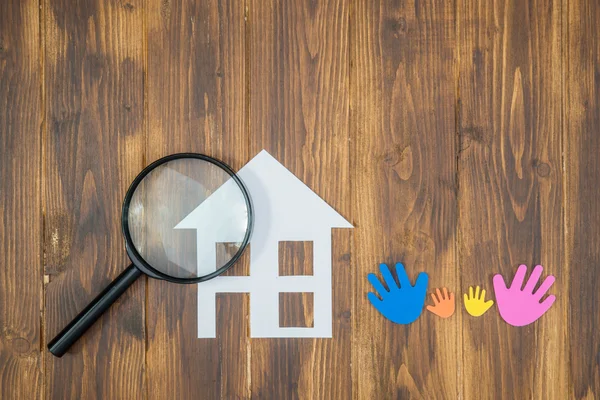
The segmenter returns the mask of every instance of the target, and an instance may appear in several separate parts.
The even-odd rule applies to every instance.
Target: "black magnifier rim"
[[[134,180],[127,191],[123,204],[122,211],[122,228],[125,239],[128,252],[133,264],[144,272],[153,272],[149,275],[155,274],[158,278],[177,283],[197,283],[209,280],[220,275],[225,272],[241,257],[249,242],[253,230],[254,220],[253,208],[251,198],[247,189],[243,182],[236,174],[231,167],[221,161],[206,155],[197,153],[176,153],[161,158],[153,162],[143,169]],[[245,236],[240,247],[234,256],[224,265],[212,273],[202,276],[194,278],[185,278],[175,277],[164,273],[151,266],[139,253],[135,247],[129,230],[128,215],[129,207],[134,193],[141,181],[153,170],[161,165],[174,160],[186,158],[202,160],[213,164],[227,172],[236,183],[240,189],[244,197],[248,212],[248,222]]]

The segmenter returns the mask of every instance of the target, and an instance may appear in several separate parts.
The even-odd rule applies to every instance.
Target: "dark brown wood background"
[[[0,399],[544,399],[600,399],[600,73],[599,2],[583,0],[418,0],[293,0],[1,0],[0,13]],[[55,359],[45,349],[45,343],[127,265],[119,223],[121,202],[129,182],[148,163],[171,152],[196,151],[218,157],[238,169],[264,147],[356,226],[353,230],[333,231],[334,339],[249,339],[248,295],[218,295],[218,339],[196,339],[196,286],[180,286],[150,279],[140,279],[63,359]],[[461,295],[471,285],[483,285],[492,294],[492,275],[498,271],[510,277],[520,263],[544,265],[558,279],[552,290],[558,301],[542,319],[522,329],[503,323],[495,307],[479,319],[464,312]],[[430,288],[446,286],[457,294],[457,313],[447,321],[426,312],[412,325],[403,327],[386,321],[368,304],[366,275],[383,262],[404,261],[413,279],[420,270],[430,273]],[[311,298],[291,296],[283,300],[285,321],[310,319]],[[295,263],[295,252],[281,251]],[[247,270],[247,257],[237,271]]]

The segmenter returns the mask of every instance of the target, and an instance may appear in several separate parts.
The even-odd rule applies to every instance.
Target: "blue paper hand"
[[[374,293],[368,293],[368,298],[372,305],[385,317],[391,321],[400,324],[408,324],[413,322],[419,317],[423,310],[428,284],[428,275],[422,271],[418,276],[416,283],[413,287],[406,273],[403,263],[396,263],[396,269],[400,285],[398,285],[394,279],[390,270],[386,264],[380,264],[380,270],[384,280],[389,290],[385,288],[375,274],[368,274],[368,280],[379,295],[381,299],[377,297]]]

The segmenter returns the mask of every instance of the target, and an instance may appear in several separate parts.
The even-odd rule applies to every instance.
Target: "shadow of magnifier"
[[[132,264],[122,273],[83,310],[48,344],[49,352],[60,358],[135,280],[143,274],[176,283],[196,283],[205,281],[222,274],[238,260],[249,242],[253,226],[253,211],[250,195],[240,178],[223,162],[201,154],[182,153],[168,156],[154,162],[145,168],[135,179],[128,190],[122,207],[122,225],[126,250]],[[220,252],[217,259],[216,248],[217,243],[227,243]]]

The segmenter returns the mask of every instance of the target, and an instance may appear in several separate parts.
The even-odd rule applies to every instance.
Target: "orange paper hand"
[[[445,288],[443,288],[443,295],[439,289],[440,288],[436,289],[436,294],[432,293],[431,296],[434,303],[433,307],[432,305],[427,306],[427,310],[433,313],[442,318],[448,318],[454,314],[455,308],[455,299],[453,293],[448,294],[448,290]]]

